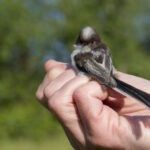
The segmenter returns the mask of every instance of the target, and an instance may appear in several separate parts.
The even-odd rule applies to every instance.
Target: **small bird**
[[[149,94],[126,83],[118,79],[117,80],[117,75],[115,67],[113,66],[112,59],[109,48],[108,49],[107,45],[102,42],[100,37],[95,30],[91,27],[87,26],[81,30],[79,35],[74,46],[75,50],[72,52],[71,56],[72,64],[79,72],[89,76],[95,79],[107,87],[109,87],[122,94],[126,96],[130,96],[135,98],[146,105],[146,106],[150,107],[150,94]]]

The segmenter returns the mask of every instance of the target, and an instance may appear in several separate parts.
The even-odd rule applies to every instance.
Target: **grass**
[[[70,145],[67,139],[64,135],[63,135],[56,137],[56,136],[53,138],[49,138],[49,139],[47,138],[39,140],[35,141],[37,140],[22,139],[16,140],[6,139],[2,139],[0,142],[1,147],[0,149],[3,150],[73,150]]]

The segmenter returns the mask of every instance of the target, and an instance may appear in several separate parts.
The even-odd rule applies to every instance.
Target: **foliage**
[[[147,0],[137,0],[136,3],[130,0],[108,0],[110,1],[102,0],[81,0],[83,1],[75,0],[70,1],[68,0],[42,0],[10,0],[0,0],[0,68],[0,77],[1,81],[0,88],[0,138],[7,137],[13,138],[24,137],[34,138],[54,135],[60,131],[60,128],[54,118],[36,102],[34,94],[38,85],[44,76],[43,67],[43,63],[45,60],[50,58],[62,61],[69,61],[69,53],[72,49],[72,46],[81,28],[88,25],[93,26],[101,35],[104,42],[107,43],[112,51],[114,62],[118,69],[127,72],[150,79],[149,75],[150,73],[149,65],[150,59],[149,53],[143,45],[144,35],[141,39],[137,31],[144,26],[138,26],[139,22],[139,16],[148,11],[144,9],[147,5]]]
[[[0,141],[1,149],[4,150],[44,150],[42,149],[47,150],[51,150],[49,149],[58,150],[72,150],[71,146],[67,143],[69,143],[67,139],[64,135],[60,134],[59,136],[49,138],[45,138],[42,140],[37,140],[21,139],[14,140],[8,139],[3,139]]]

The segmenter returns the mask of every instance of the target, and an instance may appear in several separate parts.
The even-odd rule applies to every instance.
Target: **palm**
[[[143,104],[137,100],[133,98],[124,96],[123,95],[116,92],[110,89],[108,91],[109,95],[107,99],[104,102],[104,104],[108,105],[110,107],[114,110],[120,115],[128,115],[132,116],[137,115],[141,115],[147,113],[145,114],[150,115],[150,109]]]
[[[143,104],[138,101],[135,99],[128,97],[126,97],[110,89],[108,91],[109,95],[105,101],[104,99],[104,107],[110,106],[107,113],[112,116],[111,119],[112,121],[117,119],[120,120],[126,120],[126,122],[125,123],[121,123],[125,126],[130,126],[132,132],[136,139],[140,138],[142,135],[142,128],[141,123],[143,124],[145,128],[150,128],[150,109]],[[120,128],[119,125],[118,128]]]

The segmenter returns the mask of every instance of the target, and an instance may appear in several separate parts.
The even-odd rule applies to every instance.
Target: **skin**
[[[150,109],[136,100],[132,98],[124,96],[116,92],[111,89],[107,89],[95,81],[91,80],[87,77],[83,75],[77,75],[77,71],[67,64],[50,60],[46,62],[45,67],[46,74],[44,79],[37,89],[36,96],[39,102],[54,114],[61,124],[64,129],[69,140],[73,147],[77,150],[91,150],[108,149],[112,149],[143,150],[150,150],[149,138],[150,140]],[[146,92],[150,93],[150,81],[131,75],[125,74],[118,71],[118,78]]]

